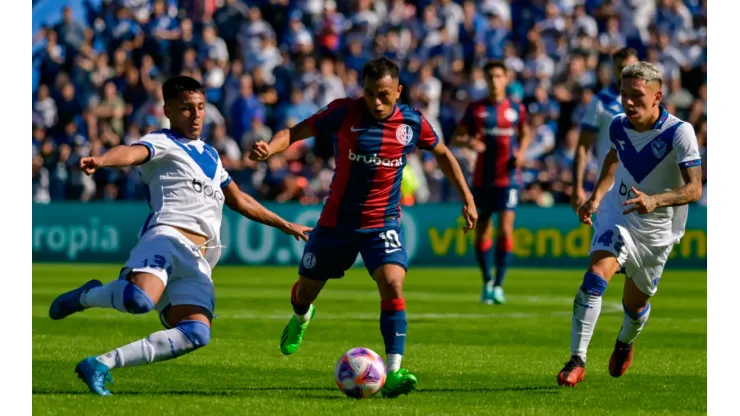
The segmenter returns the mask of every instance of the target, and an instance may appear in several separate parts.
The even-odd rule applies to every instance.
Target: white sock
[[[572,323],[571,336],[571,353],[580,357],[585,363],[587,349],[600,313],[602,301],[602,297],[587,293],[579,289],[574,302]]]
[[[88,290],[81,295],[80,300],[83,307],[88,308],[92,307],[105,308],[110,308],[118,310],[122,312],[127,312],[124,303],[124,290],[130,283],[125,280],[117,279],[105,285]]]
[[[296,317],[299,322],[306,322],[310,320],[311,314],[311,309],[309,308],[307,312],[305,314],[301,315],[300,315],[296,313],[295,314]]]
[[[386,371],[389,373],[394,372],[399,370],[401,366],[402,354],[387,354],[386,365]]]
[[[650,303],[640,313],[636,315],[629,312],[625,309],[625,313],[622,327],[618,336],[618,340],[627,344],[633,343],[645,325],[650,314]]]
[[[117,368],[143,365],[168,360],[187,353],[195,349],[194,345],[179,328],[173,328],[153,333],[146,338],[121,347],[102,355],[96,357],[97,360],[110,368]]]

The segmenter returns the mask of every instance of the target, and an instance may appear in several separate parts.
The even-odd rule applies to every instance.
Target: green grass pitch
[[[508,304],[500,306],[479,305],[480,277],[475,268],[438,269],[411,267],[405,288],[409,325],[404,365],[419,377],[418,391],[392,400],[377,397],[362,401],[346,398],[336,387],[332,373],[337,359],[350,347],[365,346],[385,356],[379,328],[379,301],[375,285],[363,269],[353,269],[342,280],[330,282],[316,303],[317,312],[299,351],[291,357],[281,356],[278,345],[281,332],[291,314],[289,292],[296,275],[296,268],[242,267],[218,267],[214,275],[217,297],[211,344],[184,357],[150,366],[114,370],[113,397],[103,398],[92,395],[73,372],[75,364],[86,356],[101,353],[143,337],[161,328],[155,313],[135,317],[109,310],[90,310],[57,322],[47,317],[49,303],[58,294],[95,277],[106,282],[117,275],[119,265],[33,265],[33,414],[116,415],[148,414],[261,415],[352,414],[415,415],[483,414],[510,415],[660,415],[706,414],[707,409],[706,324],[706,271],[670,271],[670,263],[652,305],[651,318],[636,344],[635,360],[627,375],[615,380],[608,375],[608,360],[623,317],[620,304],[623,276],[616,276],[605,295],[602,311],[591,346],[585,382],[574,389],[558,388],[555,376],[568,358],[572,299],[583,277],[583,270],[510,270],[506,285]]]

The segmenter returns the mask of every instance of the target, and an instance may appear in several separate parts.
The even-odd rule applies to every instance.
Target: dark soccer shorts
[[[474,188],[473,191],[474,200],[479,214],[479,222],[487,221],[495,213],[511,210],[515,210],[518,205],[520,196],[520,191],[518,187],[514,186],[512,187],[500,187]]]
[[[408,258],[404,243],[402,227],[398,227],[375,231],[349,230],[318,226],[310,233],[309,238],[304,250],[299,270],[299,275],[316,280],[325,280],[343,277],[345,271],[352,267],[359,253],[362,257],[367,270],[371,275],[379,267],[386,264],[396,264],[407,270]]]

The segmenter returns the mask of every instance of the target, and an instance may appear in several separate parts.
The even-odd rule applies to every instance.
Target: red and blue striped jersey
[[[520,172],[515,166],[515,155],[519,146],[519,135],[526,122],[526,113],[523,105],[514,103],[507,98],[497,103],[488,98],[476,101],[470,102],[459,124],[467,126],[470,137],[479,134],[486,145],[485,151],[478,155],[474,170],[472,187],[504,187],[517,186],[521,185]]]
[[[440,140],[429,123],[418,110],[402,104],[397,104],[388,118],[381,120],[374,119],[362,99],[344,98],[335,100],[309,118],[307,122],[317,140],[332,140],[336,166],[330,189],[330,193],[318,222],[320,226],[367,230],[382,229],[400,225],[401,212],[400,207],[402,175],[408,153],[416,147],[423,149],[433,149]]]

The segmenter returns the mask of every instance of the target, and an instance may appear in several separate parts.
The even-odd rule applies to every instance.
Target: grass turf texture
[[[385,355],[379,328],[379,300],[374,283],[362,268],[353,269],[340,281],[330,281],[316,303],[317,312],[298,353],[286,358],[279,353],[279,337],[291,314],[289,292],[296,275],[296,268],[242,267],[217,267],[215,274],[217,302],[211,342],[207,347],[180,358],[148,366],[113,370],[112,398],[94,397],[73,372],[75,364],[85,356],[103,353],[162,329],[154,312],[138,317],[109,310],[89,310],[57,322],[47,318],[49,304],[56,295],[95,277],[105,282],[117,277],[118,266],[68,265],[33,265],[33,414],[117,415],[146,414],[282,414],[461,414],[548,415],[599,414],[664,415],[706,414],[706,271],[670,271],[664,275],[646,328],[637,340],[635,359],[627,375],[615,380],[608,375],[608,362],[623,316],[620,302],[623,276],[618,274],[605,294],[601,315],[590,349],[585,382],[574,389],[557,387],[556,375],[568,358],[572,299],[582,280],[583,270],[510,270],[506,285],[507,305],[480,305],[480,273],[474,268],[440,269],[412,267],[404,289],[410,328],[403,365],[420,378],[417,392],[391,400],[378,397],[362,401],[346,398],[335,385],[333,373],[336,360],[351,347],[363,346]]]

